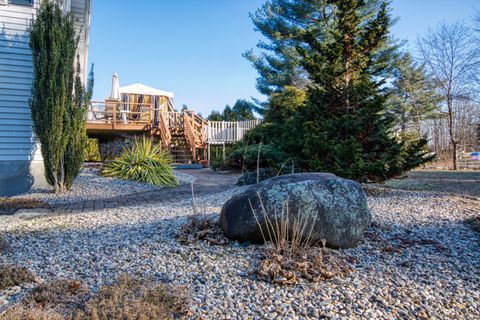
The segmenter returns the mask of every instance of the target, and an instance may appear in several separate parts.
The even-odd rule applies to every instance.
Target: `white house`
[[[33,136],[31,116],[28,102],[30,97],[33,78],[33,69],[31,55],[28,40],[28,28],[42,0],[0,0],[0,196],[16,194],[27,191],[33,186],[43,186],[45,182],[43,174],[43,166],[39,148]],[[78,49],[83,76],[85,80],[88,57],[88,50],[91,7],[91,0],[63,0],[61,2],[65,10],[73,12],[76,28],[80,35],[80,41]]]

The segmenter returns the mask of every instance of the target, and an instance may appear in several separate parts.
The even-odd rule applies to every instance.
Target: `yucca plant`
[[[176,187],[179,183],[175,176],[171,165],[172,159],[168,152],[161,148],[160,144],[153,144],[151,140],[144,138],[142,139],[136,139],[130,148],[125,148],[122,154],[111,162],[106,164],[102,171],[102,175],[126,180],[133,180],[158,186],[171,187]]]

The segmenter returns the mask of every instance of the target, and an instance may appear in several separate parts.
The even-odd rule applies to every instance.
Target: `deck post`
[[[116,117],[117,119],[116,115],[117,107],[116,109],[117,105],[115,104],[113,104],[113,128],[115,131],[116,127]]]
[[[225,152],[226,154],[225,147],[225,140],[222,144],[222,157],[223,163],[224,165],[226,161],[225,157],[226,159],[226,155]]]
[[[211,152],[210,147],[211,149],[210,143],[207,143],[207,161],[209,169],[210,167],[210,161],[211,157],[210,152]]]

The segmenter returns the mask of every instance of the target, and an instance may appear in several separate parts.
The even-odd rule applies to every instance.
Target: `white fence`
[[[222,121],[208,121],[207,130],[207,143],[212,144],[228,144],[238,142],[242,139],[246,132],[254,128],[260,124],[262,120],[255,119],[257,120],[251,120],[234,122]]]

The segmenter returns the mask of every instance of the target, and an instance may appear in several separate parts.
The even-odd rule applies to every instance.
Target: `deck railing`
[[[208,121],[207,128],[207,142],[211,144],[235,143],[243,139],[245,133],[259,125],[262,121],[258,119],[253,120],[241,121],[236,122],[224,121]]]
[[[153,130],[159,133],[162,140],[166,146],[170,145],[173,134],[177,134],[182,132],[189,136],[187,137],[195,148],[203,148],[207,143],[212,144],[228,144],[238,142],[244,137],[245,133],[259,125],[261,120],[251,120],[234,122],[222,121],[206,121],[192,111],[176,112],[164,112],[154,108],[154,104],[140,103],[128,103],[108,100],[100,102],[92,102],[88,108],[87,119],[87,129],[98,130]]]
[[[144,126],[151,125],[153,118],[153,110],[154,112],[153,104],[137,103],[126,103],[114,101],[107,101],[103,102],[92,102],[89,106],[87,112],[87,124],[107,125],[111,125],[113,129],[124,126]]]

